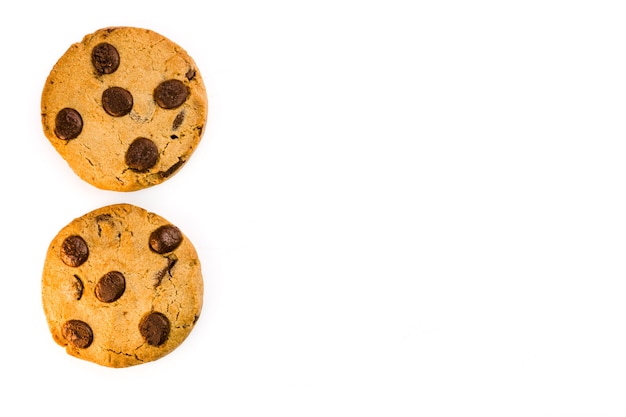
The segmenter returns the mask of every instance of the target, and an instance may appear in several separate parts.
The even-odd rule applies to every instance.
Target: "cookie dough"
[[[74,220],[60,231],[50,244],[45,261],[42,280],[42,298],[44,311],[53,339],[71,355],[108,367],[126,367],[156,360],[171,352],[181,344],[190,333],[199,318],[203,297],[203,283],[199,259],[192,243],[177,227],[158,215],[129,204],[118,204],[98,209]]]
[[[185,50],[170,40],[152,30],[130,27],[109,27],[85,36],[82,42],[73,44],[54,66],[47,79],[42,93],[41,114],[45,136],[78,176],[98,188],[116,191],[133,191],[159,184],[178,172],[195,150],[203,134],[208,110],[206,91],[197,65]]]

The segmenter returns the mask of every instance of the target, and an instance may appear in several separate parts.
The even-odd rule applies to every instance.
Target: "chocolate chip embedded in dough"
[[[179,158],[179,160],[165,171],[159,171],[158,175],[164,178],[166,178],[170,176],[174,173],[187,161],[183,160],[185,159]]]
[[[66,238],[61,245],[60,256],[62,261],[67,265],[71,267],[77,267],[83,264],[87,259],[89,255],[89,249],[87,244],[83,238],[77,235],[73,235]]]
[[[95,294],[97,299],[103,302],[108,303],[115,301],[121,297],[125,290],[125,279],[123,274],[118,271],[111,271],[100,278],[95,287]]]
[[[83,125],[83,121],[79,112],[72,108],[62,108],[57,115],[55,121],[55,127],[54,132],[57,137],[64,140],[70,140],[79,136],[82,131]]]
[[[110,87],[102,93],[102,105],[105,111],[110,115],[116,117],[120,117],[128,114],[132,110],[133,104],[133,97],[130,92],[120,87]]]
[[[169,274],[170,278],[172,275],[172,270],[177,262],[178,260],[175,256],[167,259],[167,265],[156,273],[154,276],[154,282],[153,287],[156,288],[161,285],[162,281],[166,274]]]
[[[166,341],[170,332],[170,322],[166,316],[159,312],[152,312],[145,315],[141,320],[139,327],[140,332],[142,336],[148,344],[156,347],[163,345]]]
[[[159,84],[154,90],[153,95],[155,100],[159,106],[165,109],[173,109],[178,107],[185,102],[189,94],[188,89],[182,81],[174,79],[170,79]]]
[[[74,276],[75,280],[73,284],[73,288],[75,292],[75,294],[76,300],[80,300],[82,297],[84,289],[84,285],[82,281],[79,276],[75,274]]]
[[[172,124],[172,130],[175,131],[181,126],[184,120],[185,116],[185,112],[184,110],[180,112],[179,112],[175,118]]]
[[[183,238],[180,230],[175,225],[165,225],[158,228],[151,233],[149,240],[149,246],[155,253],[163,254],[174,251],[181,243]]]
[[[92,330],[88,324],[79,320],[69,320],[62,325],[62,333],[67,342],[76,347],[83,349],[89,347],[93,340],[93,334]]]
[[[145,138],[137,138],[129,147],[126,153],[125,161],[129,168],[137,172],[144,172],[150,169],[157,163],[159,156],[159,152],[155,143],[149,139]]]
[[[108,43],[100,43],[93,48],[92,53],[92,63],[96,71],[100,74],[110,74],[114,72],[118,69],[120,62],[119,54],[116,48],[112,45]]]

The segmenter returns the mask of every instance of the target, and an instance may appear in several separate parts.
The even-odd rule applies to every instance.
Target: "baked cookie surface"
[[[42,277],[42,299],[44,311],[53,339],[71,355],[108,367],[126,367],[153,361],[171,352],[182,343],[192,330],[200,315],[203,297],[203,283],[199,259],[192,243],[179,229],[160,216],[129,204],[118,204],[97,209],[74,220],[62,229],[52,241],[47,252]]]
[[[176,173],[190,157],[202,137],[208,110],[206,91],[199,71],[193,59],[179,46],[165,37],[151,30],[131,27],[110,27],[86,35],[81,42],[73,44],[52,68],[42,92],[41,111],[43,129],[47,138],[79,177],[98,188],[116,191],[134,191],[161,183]]]

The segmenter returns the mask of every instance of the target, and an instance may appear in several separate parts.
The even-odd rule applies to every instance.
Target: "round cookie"
[[[161,183],[176,173],[190,157],[201,139],[206,121],[208,106],[205,88],[199,71],[194,61],[181,47],[161,35],[150,30],[130,27],[112,27],[99,30],[87,36],[79,43],[73,44],[54,66],[48,77],[42,93],[41,110],[43,129],[47,138],[79,177],[99,188],[116,191],[133,191]]]
[[[203,297],[203,283],[199,259],[192,243],[179,229],[160,216],[129,204],[118,204],[97,209],[74,220],[60,231],[52,241],[47,252],[42,279],[42,298],[44,310],[53,339],[71,355],[108,367],[125,367],[153,361],[171,352],[182,343],[192,330],[200,315]]]

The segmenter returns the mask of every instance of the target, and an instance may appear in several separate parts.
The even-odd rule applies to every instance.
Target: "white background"
[[[0,15],[1,218],[0,415],[148,415],[261,416],[625,416],[626,408],[626,8],[621,1],[471,1],[228,0],[202,3],[143,1],[4,3]],[[43,135],[39,114],[40,95],[49,70],[70,45],[103,26],[127,25],[151,28],[184,47],[199,65],[211,101],[207,129],[195,154],[177,175],[161,185],[131,194],[100,191],[77,178]],[[128,202],[162,215],[185,231],[200,253],[205,280],[205,304],[200,321],[184,344],[160,361],[125,369],[108,369],[70,357],[51,339],[41,306],[40,279],[48,243],[70,220],[103,205]]]

